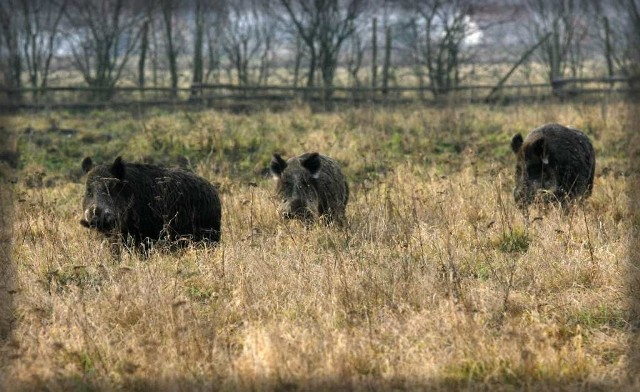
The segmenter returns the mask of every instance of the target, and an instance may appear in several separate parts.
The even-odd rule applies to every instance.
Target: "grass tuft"
[[[528,233],[522,229],[517,228],[502,234],[495,242],[497,247],[501,252],[506,253],[524,253],[528,251],[531,240]]]

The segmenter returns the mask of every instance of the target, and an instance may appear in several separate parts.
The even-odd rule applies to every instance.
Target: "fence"
[[[259,86],[242,86],[226,84],[199,84],[186,88],[148,87],[144,88],[132,87],[99,88],[93,87],[57,87],[10,89],[0,87],[0,110],[24,109],[87,108],[145,106],[178,105],[198,105],[206,107],[223,107],[266,105],[282,103],[303,102],[322,105],[328,107],[338,104],[405,104],[415,102],[435,104],[486,102],[508,102],[528,100],[542,100],[552,98],[568,99],[578,97],[589,97],[597,99],[614,96],[626,96],[640,91],[628,78],[557,79],[551,83],[535,84],[503,85],[497,92],[494,85],[474,85],[438,90],[428,87],[396,87],[380,88],[358,87],[334,87],[330,89],[319,87]]]

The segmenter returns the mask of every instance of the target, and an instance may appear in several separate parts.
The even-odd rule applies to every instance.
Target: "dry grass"
[[[426,109],[362,109],[316,115],[301,108],[285,113],[256,113],[246,117],[216,112],[157,114],[131,118],[115,113],[118,127],[127,132],[126,149],[117,143],[105,150],[123,148],[126,158],[139,159],[149,150],[159,159],[178,150],[192,158],[195,170],[221,186],[223,203],[223,243],[216,249],[191,248],[179,254],[155,253],[147,260],[126,253],[119,262],[109,257],[108,244],[78,224],[82,183],[65,180],[66,167],[43,169],[43,163],[25,156],[16,194],[13,252],[19,290],[15,297],[16,328],[1,352],[14,358],[6,367],[6,385],[48,390],[89,389],[203,389],[291,390],[340,389],[489,388],[493,390],[611,388],[623,384],[628,340],[626,273],[631,228],[624,149],[629,106],[619,103],[604,105],[560,105]],[[549,120],[582,127],[593,138],[599,158],[594,194],[584,206],[565,214],[555,208],[534,211],[528,222],[516,208],[511,197],[512,161],[508,143],[513,132],[525,132]],[[347,228],[316,226],[309,228],[276,218],[271,181],[257,176],[275,148],[289,155],[312,149],[339,159],[352,182]],[[85,136],[98,131],[100,118],[62,114],[8,117],[13,129],[45,124],[49,115],[75,124]],[[39,169],[55,180],[47,187],[28,187],[26,179]],[[37,148],[23,143],[23,153],[36,157]]]

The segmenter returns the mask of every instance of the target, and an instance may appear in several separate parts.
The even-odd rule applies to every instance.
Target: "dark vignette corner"
[[[630,218],[631,222],[629,237],[627,287],[627,291],[629,298],[629,326],[630,330],[628,352],[628,366],[627,373],[630,385],[636,386],[640,385],[640,129],[638,125],[640,121],[640,92],[634,91],[629,107],[627,132],[628,146],[628,165],[629,175],[627,185]]]
[[[17,141],[8,124],[3,124],[4,118],[0,116],[0,389],[2,389],[3,377],[12,356],[10,352],[11,335],[15,322],[13,297],[15,293],[15,267],[11,255],[11,248],[13,240],[13,186],[18,157],[17,148]]]

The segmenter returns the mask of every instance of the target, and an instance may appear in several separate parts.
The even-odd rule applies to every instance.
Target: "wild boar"
[[[83,216],[80,222],[83,226],[100,231],[111,237],[119,237],[132,242],[138,248],[145,248],[148,244],[161,239],[184,245],[189,242],[180,240],[219,242],[221,235],[221,203],[216,188],[206,180],[188,171],[180,169],[170,169],[150,164],[126,163],[118,156],[112,164],[94,165],[90,157],[86,157],[82,162],[82,170],[87,174],[85,194],[83,200]]]
[[[511,147],[517,158],[515,177],[514,197],[517,204],[524,208],[534,201],[537,195],[543,201],[558,201],[564,204],[569,201],[579,198],[587,198],[592,192],[595,169],[595,152],[590,140],[583,132],[557,124],[545,124],[531,132],[524,140],[520,134],[514,135],[511,142]]]
[[[286,161],[278,154],[274,154],[270,164],[271,173],[276,180],[276,192],[281,202],[278,209],[281,216],[290,219],[300,219],[308,223],[319,219],[328,223],[333,222],[344,224],[346,207],[349,197],[348,183],[335,159],[313,152],[291,158]]]

